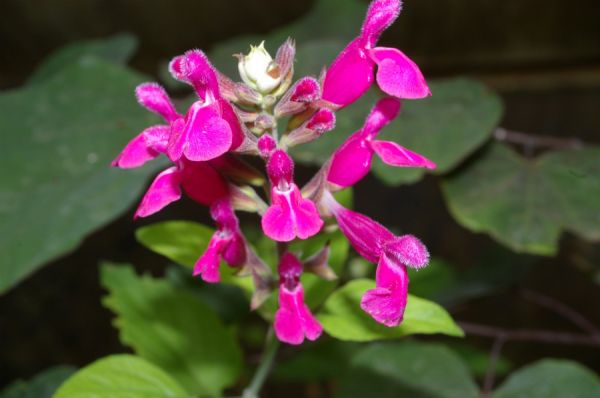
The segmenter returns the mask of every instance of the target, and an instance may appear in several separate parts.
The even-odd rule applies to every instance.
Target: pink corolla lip
[[[208,96],[206,102],[198,101],[191,105],[183,123],[175,123],[173,124],[167,152],[169,157],[172,161],[177,161],[182,157],[194,161],[207,161],[215,158],[225,153],[230,149],[232,141],[232,132],[229,123],[221,117],[221,110],[218,103]]]
[[[159,211],[171,203],[181,198],[181,190],[180,186],[182,178],[182,174],[178,167],[170,167],[159,174],[154,180],[145,194],[138,208],[135,213],[134,218],[142,217],[146,217]]]
[[[422,98],[431,94],[422,73],[416,64],[400,51],[393,48],[375,47],[381,33],[390,26],[400,13],[401,5],[400,0],[376,0],[371,3],[361,30],[361,34],[349,44],[332,63],[326,73],[323,88],[322,98],[339,108],[351,104],[364,94],[375,80],[384,92],[397,98],[414,99]],[[377,71],[374,77],[375,66]]]
[[[281,259],[278,268],[280,278],[279,287],[279,308],[275,314],[274,327],[275,332],[278,339],[289,344],[297,345],[302,343],[305,338],[312,341],[316,340],[322,334],[323,328],[313,315],[304,301],[304,291],[300,281],[300,276],[302,272],[302,264],[292,253],[286,252]]]
[[[220,274],[219,270],[220,260],[223,259],[229,266],[238,267],[242,265],[246,262],[247,256],[246,242],[239,227],[239,222],[235,214],[228,197],[224,197],[214,202],[211,206],[211,216],[217,225],[217,229],[213,235],[206,250],[203,254],[197,261],[194,267],[193,276],[200,276],[205,282],[212,283],[216,283],[220,281]]]
[[[327,177],[328,181],[340,187],[352,186],[359,181],[370,171],[373,155],[377,154],[384,163],[397,167],[421,167],[431,169],[437,167],[434,163],[423,156],[407,149],[393,142],[377,140],[375,139],[383,127],[390,123],[398,114],[400,110],[400,101],[392,97],[386,97],[378,101],[369,114],[362,129],[350,136],[333,154]]]
[[[261,223],[264,234],[274,240],[284,242],[290,241],[297,237],[301,239],[306,239],[318,233],[323,225],[316,206],[311,200],[303,198],[299,189],[293,181],[293,175],[294,165],[292,160],[284,150],[275,150],[271,154],[267,163],[267,172],[272,183],[271,196],[271,205],[266,211],[262,218]]]

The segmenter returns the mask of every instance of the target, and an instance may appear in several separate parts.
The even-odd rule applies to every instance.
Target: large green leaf
[[[53,398],[96,398],[100,397],[121,398],[191,398],[191,394],[187,394],[172,378],[161,369],[141,358],[131,355],[113,355],[96,361],[79,371],[65,382],[55,394]]]
[[[3,154],[0,158],[0,244],[0,292],[4,291],[46,262],[75,248],[86,235],[105,224],[126,210],[139,196],[152,169],[125,171],[110,168],[110,162],[130,139],[156,119],[138,105],[133,94],[135,86],[142,81],[142,77],[117,65],[94,58],[87,58],[64,68],[38,84],[0,94],[0,125]]]
[[[119,330],[121,341],[134,349],[137,354],[164,369],[178,381],[189,393],[218,396],[224,387],[230,386],[236,381],[241,369],[241,350],[233,336],[211,310],[189,292],[176,289],[166,281],[144,276],[138,277],[130,267],[103,265],[101,272],[102,285],[111,292],[102,302],[117,314],[115,325]]]
[[[591,398],[600,398],[600,380],[592,371],[575,362],[565,360],[545,359],[528,366],[514,373],[493,393],[492,398]]]
[[[430,334],[439,333],[454,336],[464,336],[462,331],[443,308],[437,304],[414,296],[409,295],[403,322],[397,327],[390,328],[376,322],[360,308],[360,301],[363,294],[368,290],[374,288],[375,284],[372,280],[358,279],[350,282],[333,293],[326,301],[322,310],[317,317],[321,322],[325,331],[332,336],[342,340],[355,341],[367,341],[383,339],[397,338],[412,334]]]
[[[75,372],[75,368],[68,366],[56,366],[42,372],[31,379],[26,381],[18,380],[10,384],[7,388],[0,392],[0,398],[51,398],[57,389],[69,376]]]
[[[135,37],[129,34],[119,34],[106,39],[78,41],[68,45],[51,54],[29,79],[27,83],[39,83],[60,72],[64,67],[77,62],[85,62],[91,58],[101,58],[105,60],[123,64],[127,63],[133,54],[137,46],[137,41]]]
[[[350,370],[342,380],[335,397],[344,398],[364,397],[371,396],[381,398],[403,397],[420,398],[474,398],[478,396],[478,390],[466,366],[457,355],[445,346],[438,344],[429,344],[405,341],[401,343],[393,343],[377,344],[368,346],[358,353],[352,361]]]
[[[432,96],[422,100],[412,101],[404,101],[400,115],[382,131],[378,138],[397,142],[403,146],[426,156],[437,164],[436,174],[445,173],[453,169],[487,140],[499,122],[502,112],[502,105],[498,96],[477,81],[460,78],[448,80],[430,82]],[[371,90],[355,103],[337,113],[336,128],[315,141],[294,149],[294,153],[301,161],[313,164],[321,164],[352,133],[360,129],[370,110],[380,96],[376,91]],[[414,182],[421,178],[426,172],[422,169],[405,169],[390,167],[375,159],[373,163],[373,173],[384,182],[393,185]],[[332,47],[328,43],[326,49]]]
[[[451,213],[465,227],[478,232],[485,232],[515,251],[543,255],[552,255],[556,252],[561,230],[566,230],[592,240],[600,239],[600,152],[598,147],[588,147],[582,150],[550,152],[535,159],[523,158],[504,145],[494,144],[483,156],[463,171],[448,179],[442,187]]]
[[[206,249],[215,230],[203,225],[195,222],[179,220],[157,223],[142,227],[136,230],[136,237],[139,242],[147,248],[168,258],[176,263],[189,267],[193,267],[195,263]]]

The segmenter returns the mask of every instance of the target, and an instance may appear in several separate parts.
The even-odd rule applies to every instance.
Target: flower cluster
[[[217,228],[205,252],[196,262],[193,274],[212,284],[220,280],[220,261],[239,269],[239,275],[252,275],[256,288],[251,307],[256,308],[263,302],[271,285],[270,268],[256,255],[240,230],[236,210],[255,212],[261,216],[262,230],[266,236],[279,243],[279,308],[275,316],[274,328],[279,340],[298,345],[306,338],[313,340],[320,336],[322,328],[305,303],[301,277],[303,269],[323,275],[328,255],[327,247],[303,264],[289,249],[287,243],[296,239],[307,239],[320,233],[326,224],[337,225],[358,253],[367,260],[377,264],[376,287],[364,294],[360,307],[377,321],[388,326],[396,326],[401,322],[406,304],[408,281],[406,267],[424,267],[428,261],[428,251],[418,239],[410,235],[396,236],[383,226],[368,217],[345,208],[335,200],[333,193],[355,184],[369,172],[374,154],[390,166],[435,168],[431,161],[393,142],[376,140],[379,131],[399,114],[402,99],[421,98],[431,94],[417,65],[396,48],[375,47],[379,36],[399,15],[401,0],[373,0],[369,8],[359,36],[349,43],[318,80],[309,76],[293,81],[295,50],[293,41],[289,39],[280,46],[274,60],[261,44],[251,48],[249,55],[237,55],[241,82],[235,82],[215,69],[201,50],[192,50],[171,60],[170,71],[173,77],[192,86],[198,96],[183,115],[178,113],[164,89],[155,83],[144,83],[135,89],[139,103],[165,120],[165,124],[148,127],[128,143],[112,165],[122,168],[138,167],[162,154],[172,162],[172,166],[163,171],[153,180],[134,216],[147,217],[182,197],[183,192],[193,200],[208,207]],[[360,130],[349,136],[308,184],[301,188],[294,181],[294,162],[287,149],[316,139],[335,127],[336,111],[352,103],[368,90],[375,80],[386,96],[377,102]],[[265,164],[266,176],[246,162],[248,156],[260,157]],[[257,187],[265,187],[266,203],[256,191]],[[279,130],[282,119],[287,121],[286,128]]]

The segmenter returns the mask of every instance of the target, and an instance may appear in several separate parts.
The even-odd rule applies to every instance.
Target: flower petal
[[[328,181],[339,186],[344,187],[352,186],[362,179],[370,171],[373,152],[366,140],[363,139],[361,132],[354,134],[337,149],[332,158],[327,178]]]
[[[362,129],[361,129],[363,136],[373,138],[388,124],[394,119],[395,119],[400,111],[401,103],[397,98],[390,97],[386,97],[377,101],[377,102],[370,112],[366,119]]]
[[[378,264],[376,276],[376,288],[368,291],[363,295],[361,302],[361,308],[370,315],[378,322],[390,327],[397,326],[402,320],[407,301],[408,281],[408,275],[404,266],[390,266],[389,261],[384,254]]]
[[[295,187],[292,199],[292,208],[294,212],[296,221],[296,235],[301,239],[306,239],[318,233],[323,225],[323,222],[319,215],[318,211],[315,204],[311,200],[303,198],[298,188],[294,186]]]
[[[417,238],[411,235],[405,235],[395,238],[386,244],[385,251],[388,256],[395,259],[402,264],[415,268],[423,268],[429,263],[429,252],[423,243]]]
[[[370,5],[364,22],[361,31],[361,35],[370,46],[374,46],[382,32],[390,26],[399,15],[401,8],[401,0],[373,0]]]
[[[322,99],[341,107],[347,106],[355,101],[367,91],[373,82],[374,63],[373,62],[364,48],[364,44],[362,39],[359,38],[352,41],[338,56],[327,71],[323,85]]]
[[[289,290],[283,286],[280,287],[279,296],[279,303],[280,307],[275,314],[274,329],[279,340],[290,344],[297,345],[303,342],[305,337],[312,341],[316,340],[322,333],[322,327],[310,311],[304,302],[304,295],[302,286],[298,285],[295,289]]]
[[[201,257],[195,262],[193,274],[195,276],[200,275],[203,280],[208,283],[216,283],[220,281],[219,264],[220,266],[220,255],[229,241],[219,236],[221,232],[217,231],[210,240],[208,247]]]
[[[431,94],[424,77],[417,65],[398,49],[379,47],[373,49],[370,53],[373,61],[377,63],[378,67],[376,78],[378,85],[385,93],[399,98],[410,99],[414,99],[423,98]]]
[[[182,171],[183,177],[181,185],[188,196],[195,201],[204,205],[210,206],[218,200],[228,196],[229,193],[227,184],[221,175],[215,169],[205,162],[196,162],[184,161]]]
[[[112,161],[112,166],[119,167],[124,169],[142,166],[146,162],[155,158],[161,153],[166,152],[166,145],[168,141],[170,130],[169,126],[157,125],[149,127],[129,142],[120,154]]]
[[[428,159],[417,153],[411,151],[393,142],[387,141],[371,141],[370,146],[373,150],[381,159],[385,163],[392,166],[401,167],[422,167],[430,169],[436,169],[436,164]]]
[[[134,218],[149,216],[157,212],[169,204],[181,198],[181,192],[180,185],[182,176],[177,167],[172,167],[165,170],[158,175],[152,183],[143,198],[134,216]]]
[[[286,199],[277,194],[272,194],[272,203],[263,216],[261,220],[262,229],[266,236],[276,241],[285,242],[293,240],[296,236],[295,227],[295,221],[292,216],[291,207]],[[276,191],[274,187],[273,192]]]
[[[162,116],[167,122],[171,122],[179,117],[171,101],[163,87],[156,83],[143,83],[136,87],[136,96],[140,104],[149,110]]]

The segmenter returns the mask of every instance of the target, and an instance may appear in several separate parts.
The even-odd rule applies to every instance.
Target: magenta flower
[[[376,276],[376,288],[369,291],[363,296],[360,307],[377,321],[387,326],[396,326],[401,322],[406,304],[408,281],[406,267],[421,268],[427,265],[429,258],[428,252],[424,245],[415,237],[411,235],[396,236],[383,226],[365,215],[349,210],[338,204],[329,192],[324,192],[323,203],[335,217],[341,230],[357,252],[367,260],[378,264]]]
[[[318,233],[323,224],[315,205],[311,200],[303,198],[298,188],[292,179],[294,164],[288,154],[281,150],[276,150],[271,155],[267,164],[267,171],[272,184],[271,197],[272,204],[262,217],[262,227],[265,234],[273,240],[285,242],[290,241],[297,237],[301,239],[306,239]]]
[[[282,257],[278,265],[279,281],[279,308],[275,315],[274,328],[278,339],[284,342],[295,345],[301,344],[306,338],[312,341],[316,340],[322,333],[322,327],[310,311],[308,307],[304,302],[304,293],[303,288],[300,282],[300,276],[302,272],[302,264],[292,253],[286,252]]]
[[[334,153],[329,168],[328,181],[340,187],[352,186],[364,177],[370,171],[373,155],[377,154],[383,162],[389,165],[399,167],[423,167],[432,169],[437,166],[428,159],[393,142],[375,140],[380,130],[396,117],[400,109],[400,101],[394,98],[388,97],[379,100],[368,116],[362,129],[350,136]]]
[[[200,275],[205,282],[216,283],[220,281],[219,265],[222,258],[229,266],[236,267],[243,265],[246,261],[246,242],[239,228],[239,222],[235,214],[228,198],[224,197],[214,202],[211,206],[211,216],[217,225],[217,230],[213,235],[205,252],[197,261],[194,267],[193,276]]]
[[[183,156],[191,160],[200,161],[210,160],[230,150],[234,150],[240,146],[244,139],[244,135],[238,118],[230,103],[222,97],[220,92],[217,73],[201,50],[191,50],[180,56],[174,58],[170,64],[171,74],[177,79],[185,82],[193,86],[200,99],[191,106],[185,119],[185,123],[179,123],[173,130],[168,149],[169,158],[174,161]]]
[[[400,13],[401,5],[401,0],[374,0],[370,5],[359,36],[351,42],[338,56],[327,71],[323,85],[323,91],[322,98],[338,107],[344,107],[354,102],[367,91],[373,82],[375,66],[377,66],[376,79],[379,86],[385,93],[398,98],[413,99],[422,98],[431,94],[422,74],[417,65],[398,49],[382,47],[374,47],[383,31],[391,25]]]

